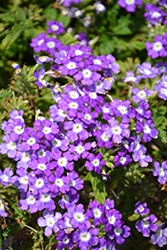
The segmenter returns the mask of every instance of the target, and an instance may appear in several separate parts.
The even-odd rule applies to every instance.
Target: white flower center
[[[163,88],[162,87],[160,92],[166,96],[167,96],[167,89]]]
[[[76,68],[76,64],[73,62],[71,62],[66,65],[68,69],[72,69]]]
[[[53,42],[48,42],[47,45],[48,48],[54,48],[55,47],[55,43]]]
[[[1,181],[8,182],[9,177],[7,175],[3,174],[4,175],[0,176],[0,180],[1,179],[3,180]]]
[[[58,115],[62,117],[66,117],[67,113],[67,112],[61,109],[58,110]]]
[[[160,42],[155,42],[153,46],[153,50],[158,51],[160,51],[162,48],[162,43]]]
[[[158,12],[156,11],[154,11],[151,16],[153,17],[151,18],[158,18],[162,15]]]
[[[94,159],[92,162],[93,165],[95,166],[99,166],[99,160],[98,159]]]
[[[90,78],[92,73],[89,69],[84,69],[86,70],[83,70],[83,73],[82,71],[84,78]]]
[[[84,221],[85,217],[84,216],[81,212],[77,212],[75,213],[74,214],[74,218],[79,222],[80,222]]]
[[[37,188],[41,188],[44,184],[44,180],[40,178],[38,180],[37,178],[35,185]]]
[[[82,131],[83,129],[81,124],[77,123],[78,124],[74,124],[73,131],[76,133],[78,133]]]
[[[24,128],[23,128],[20,126],[16,126],[14,129],[15,133],[20,134],[22,134],[24,132]]]
[[[91,237],[90,233],[88,232],[84,232],[86,233],[81,233],[80,236],[81,241],[88,242]]]
[[[97,208],[93,210],[95,218],[100,218],[102,213],[101,212],[98,208]]]
[[[67,159],[65,157],[61,157],[63,158],[58,159],[58,165],[62,167],[65,167],[67,163]]]
[[[163,177],[165,174],[165,170],[164,172],[163,168],[160,168],[159,171],[159,175]]]
[[[79,94],[75,91],[70,91],[69,94],[72,100],[73,99],[77,99],[79,96]]]
[[[46,169],[46,165],[43,163],[39,163],[37,166],[37,168],[43,171]]]
[[[75,50],[75,54],[76,56],[81,55],[84,53],[80,50]]]
[[[131,5],[129,4],[134,4],[135,2],[135,0],[125,0],[125,3]]]
[[[61,141],[55,138],[54,139],[52,142],[52,145],[56,147],[60,147],[61,145]]]
[[[92,118],[90,114],[85,114],[84,118],[88,120],[92,120],[90,119]]]
[[[30,137],[27,142],[29,145],[33,145],[36,141],[35,142],[35,138]]]
[[[36,200],[35,199],[31,194],[26,200],[27,200],[27,204],[30,205],[30,204],[34,204]]]
[[[54,32],[55,31],[59,30],[59,26],[54,24],[52,26],[51,24],[51,28]]]
[[[40,46],[44,41],[44,39],[42,39],[38,41],[38,46]]]
[[[97,94],[95,92],[91,92],[90,94],[89,92],[89,96],[93,99],[96,99],[97,98]]]
[[[28,176],[24,176],[19,179],[19,180],[21,184],[28,184]]]
[[[138,92],[137,97],[138,95],[141,99],[145,99],[146,98],[146,94],[144,90],[142,90]]]
[[[51,133],[51,128],[49,127],[44,127],[43,130],[44,134],[48,134]]]
[[[82,154],[80,153],[84,152],[84,147],[80,145],[79,145],[75,147],[75,151],[79,154]]]
[[[110,108],[102,107],[103,112],[105,113],[109,113],[110,110],[108,109]]]
[[[24,162],[28,162],[30,160],[30,156],[29,153],[27,153],[23,152],[22,155],[22,159],[20,159]]]
[[[102,140],[104,141],[108,141],[109,139],[104,132],[101,137]]]
[[[93,59],[94,64],[101,65],[101,61],[99,59],[95,59],[94,61]]]
[[[118,236],[122,233],[122,229],[121,228],[117,229],[119,228],[115,228],[114,231],[116,236]]]
[[[111,129],[113,134],[115,134],[120,135],[121,133],[121,128],[118,126],[116,126]]]
[[[58,178],[57,180],[56,178],[55,184],[60,187],[62,187],[64,184],[62,180],[63,179]]]
[[[144,69],[144,72],[146,75],[150,75],[151,73],[151,71],[147,69]]]
[[[50,200],[51,199],[49,194],[43,194],[41,198],[41,201],[44,202],[49,202]]]
[[[7,148],[10,150],[15,150],[16,148],[16,143],[12,141],[11,141],[7,144]]]
[[[127,108],[124,106],[119,106],[118,109],[122,114],[126,114],[127,112]]]
[[[52,217],[50,217],[46,219],[46,225],[49,227],[53,227],[53,226],[55,223],[55,219]]]
[[[113,225],[115,223],[116,219],[113,215],[112,216],[108,218],[109,223]]]
[[[40,157],[44,157],[46,154],[44,150],[40,150],[39,152],[38,150],[38,156]]]
[[[120,160],[120,161],[123,165],[126,161],[126,157],[121,157]]]
[[[69,107],[72,109],[77,109],[78,107],[78,103],[74,102],[70,102],[72,103],[69,103]]]
[[[143,226],[144,228],[148,228],[150,224],[149,221],[145,221],[144,223],[143,221]]]
[[[145,124],[144,129],[144,133],[146,133],[150,134],[151,130],[148,125]]]

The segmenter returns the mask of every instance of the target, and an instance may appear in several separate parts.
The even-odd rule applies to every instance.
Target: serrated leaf
[[[93,172],[89,172],[85,178],[85,181],[90,181],[92,185],[93,190],[95,195],[95,198],[99,203],[104,204],[105,200],[105,199],[107,195],[104,182],[102,176],[103,175],[96,174],[96,173],[92,171]]]

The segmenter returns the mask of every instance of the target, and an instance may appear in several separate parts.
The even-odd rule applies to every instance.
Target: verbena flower
[[[117,3],[123,8],[125,8],[127,12],[135,12],[136,8],[136,5],[140,5],[138,6],[142,5],[142,0],[119,0]]]
[[[158,229],[158,225],[154,223],[157,221],[157,217],[156,216],[152,214],[152,215],[146,217],[141,221],[137,221],[135,226],[139,232],[142,232],[142,235],[146,237],[149,237],[150,235],[150,230],[154,232]]]

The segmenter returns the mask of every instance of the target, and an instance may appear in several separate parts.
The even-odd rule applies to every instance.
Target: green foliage
[[[104,202],[106,198],[107,194],[106,191],[105,186],[102,175],[97,174],[93,171],[89,171],[87,175],[84,180],[85,181],[90,181],[92,185],[92,188],[94,192],[95,198],[99,203],[104,204]]]

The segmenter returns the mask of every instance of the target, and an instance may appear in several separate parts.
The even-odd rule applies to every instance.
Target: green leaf
[[[105,199],[107,195],[105,187],[104,181],[102,177],[102,175],[96,174],[96,173],[92,171],[93,172],[89,172],[85,178],[85,181],[90,181],[92,185],[93,190],[95,195],[95,198],[99,203],[104,204],[105,200]]]
[[[25,27],[20,25],[19,26],[17,22],[16,24],[14,24],[9,32],[4,39],[3,39],[1,44],[0,47],[3,51],[3,49],[7,49],[12,45],[10,44],[14,43],[24,30]]]
[[[131,29],[129,27],[131,23],[130,18],[130,14],[125,15],[127,16],[121,16],[118,20],[118,25],[113,28],[114,33],[117,35],[131,35],[132,33]]]
[[[57,10],[55,8],[51,8],[51,5],[49,6],[48,7],[44,9],[43,13],[45,14],[46,18],[47,21],[56,20],[57,18]]]
[[[136,213],[134,213],[134,214],[128,217],[129,222],[130,221],[134,221],[139,219],[140,215]]]

